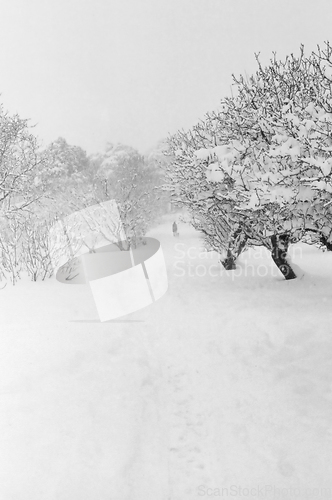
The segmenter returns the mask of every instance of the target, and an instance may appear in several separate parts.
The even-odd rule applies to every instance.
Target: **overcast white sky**
[[[45,145],[62,135],[71,144],[79,145],[90,153],[103,150],[107,141],[129,144],[144,152],[161,139],[183,127],[188,128],[218,106],[221,98],[230,92],[231,74],[250,73],[255,70],[254,52],[261,52],[262,62],[267,62],[274,50],[282,57],[291,52],[298,53],[300,44],[304,43],[308,51],[330,38],[332,22],[332,0],[20,0],[0,0],[0,101],[10,113],[15,112],[37,124],[35,131]]]

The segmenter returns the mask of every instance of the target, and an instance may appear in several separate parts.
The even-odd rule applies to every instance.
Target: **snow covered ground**
[[[332,255],[304,245],[293,246],[293,260],[305,273],[301,279],[287,282],[278,273],[269,256],[259,249],[244,253],[238,270],[228,273],[218,267],[216,254],[203,252],[197,233],[183,224],[179,224],[180,238],[173,238],[170,217],[149,233],[161,241],[169,275],[169,289],[166,295],[150,307],[119,319],[100,324],[89,289],[83,285],[62,285],[54,279],[35,283],[23,280],[15,287],[7,286],[0,294],[0,500],[192,500],[202,498],[236,498],[297,499],[332,498],[332,433]]]

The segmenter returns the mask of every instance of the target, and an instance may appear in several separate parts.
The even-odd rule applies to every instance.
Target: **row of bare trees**
[[[43,222],[37,220],[35,216],[29,214],[27,217],[19,216],[8,218],[3,218],[1,225],[0,250],[0,277],[3,288],[9,280],[14,286],[21,277],[22,273],[27,273],[31,280],[36,282],[39,277],[43,280],[47,277],[51,277],[53,273],[52,260],[52,243],[48,236],[51,225],[50,221],[43,220]]]
[[[165,208],[167,202],[161,187],[163,183],[163,173],[156,163],[128,146],[108,144],[104,152],[90,157],[86,153],[81,147],[69,145],[64,138],[59,138],[44,149],[41,148],[27,120],[22,119],[17,115],[11,116],[0,107],[0,277],[2,288],[8,282],[15,284],[25,272],[34,281],[52,276],[56,253],[59,249],[50,236],[53,227],[59,221],[71,221],[68,230],[79,236],[82,226],[82,218],[78,221],[69,217],[74,213],[79,213],[83,210],[85,214],[84,225],[93,225],[94,240],[84,238],[81,242],[86,251],[93,252],[99,235],[110,242],[118,241],[119,249],[124,250],[139,245],[148,230]],[[97,206],[114,199],[120,218],[120,224],[123,231],[121,240],[117,234],[119,227],[114,227],[111,214],[98,212],[98,220],[92,223],[88,207]]]

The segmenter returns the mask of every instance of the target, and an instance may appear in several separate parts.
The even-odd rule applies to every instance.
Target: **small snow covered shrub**
[[[52,258],[52,243],[49,237],[49,231],[51,226],[51,222],[47,220],[41,220],[36,216],[31,214],[23,221],[22,244],[22,261],[23,267],[30,277],[32,281],[37,281],[39,276],[43,281],[47,277],[51,277],[53,273]]]
[[[21,246],[22,226],[18,217],[11,216],[6,218],[1,218],[0,253],[0,270],[1,280],[7,281],[8,278],[14,286],[20,278],[20,274],[22,270],[22,251]]]

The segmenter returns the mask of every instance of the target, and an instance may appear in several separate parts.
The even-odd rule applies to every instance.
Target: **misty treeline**
[[[136,150],[128,146],[108,143],[104,151],[90,156],[80,147],[68,144],[64,138],[59,138],[46,147],[41,147],[28,120],[6,113],[1,105],[0,115],[0,287],[4,287],[9,280],[14,285],[25,271],[33,281],[52,276],[56,243],[49,237],[51,228],[58,221],[73,213],[109,200],[115,200],[125,235],[126,248],[137,246],[153,223],[167,210],[168,196],[161,188],[164,182],[164,169],[166,160],[160,153],[160,144],[147,156],[143,156]],[[89,251],[95,250],[89,246]]]
[[[332,250],[332,51],[330,43],[326,43],[307,56],[302,45],[297,56],[292,54],[280,61],[275,53],[267,66],[261,65],[260,56],[256,54],[257,70],[252,76],[233,76],[233,95],[222,100],[218,109],[205,115],[204,119],[187,132],[182,130],[169,137],[167,153],[170,159],[167,169],[167,189],[179,206],[186,207],[190,215],[192,225],[201,232],[208,248],[219,252],[221,262],[227,270],[236,269],[236,260],[242,252],[251,246],[260,245],[270,250],[272,259],[286,279],[295,279],[296,275],[287,254],[290,244],[302,241],[318,245],[327,250]]]

